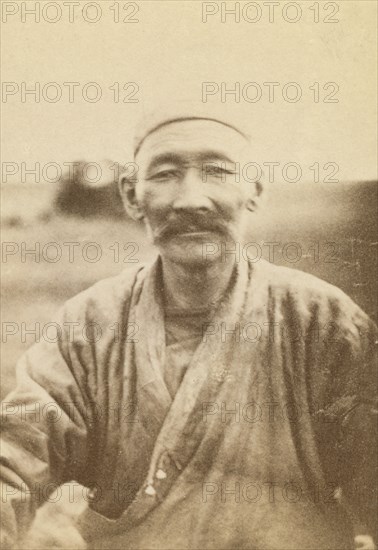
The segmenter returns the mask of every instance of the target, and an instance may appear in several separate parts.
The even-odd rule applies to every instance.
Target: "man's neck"
[[[235,261],[222,261],[204,265],[193,265],[175,263],[165,258],[162,258],[162,264],[164,291],[165,300],[167,307],[182,309],[202,309],[214,307],[222,297],[230,283],[235,267]]]

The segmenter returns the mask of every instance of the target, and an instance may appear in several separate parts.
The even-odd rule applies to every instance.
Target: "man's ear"
[[[143,219],[143,214],[141,209],[137,200],[135,189],[137,181],[135,177],[129,176],[131,175],[122,174],[119,179],[119,189],[125,209],[128,215],[133,219],[137,221]]]
[[[265,186],[261,181],[253,182],[253,189],[248,195],[246,203],[246,206],[249,211],[253,212],[260,209],[264,202],[266,197]]]

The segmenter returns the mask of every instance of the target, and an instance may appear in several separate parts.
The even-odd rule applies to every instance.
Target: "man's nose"
[[[174,210],[178,211],[182,210],[191,211],[197,211],[205,213],[211,211],[212,207],[211,200],[205,195],[204,190],[205,186],[200,171],[194,168],[191,168],[186,171],[184,178],[181,180],[180,185],[177,190],[177,195],[172,205]]]

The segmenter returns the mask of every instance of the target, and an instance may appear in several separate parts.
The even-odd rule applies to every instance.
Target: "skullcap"
[[[134,155],[137,154],[147,136],[162,127],[173,122],[192,120],[207,120],[214,121],[229,127],[236,131],[249,141],[250,136],[245,123],[245,118],[242,114],[237,112],[228,105],[222,104],[214,104],[199,102],[178,101],[167,106],[161,106],[146,114],[142,117],[136,129],[134,139]]]

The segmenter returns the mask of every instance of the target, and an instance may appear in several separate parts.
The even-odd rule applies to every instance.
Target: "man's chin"
[[[159,246],[160,254],[173,262],[189,265],[202,266],[208,265],[220,260],[221,254],[219,253],[215,253],[209,254],[209,248],[213,251],[220,248],[217,244],[204,242],[199,242],[195,240],[186,240],[176,239],[167,243],[163,246]]]

